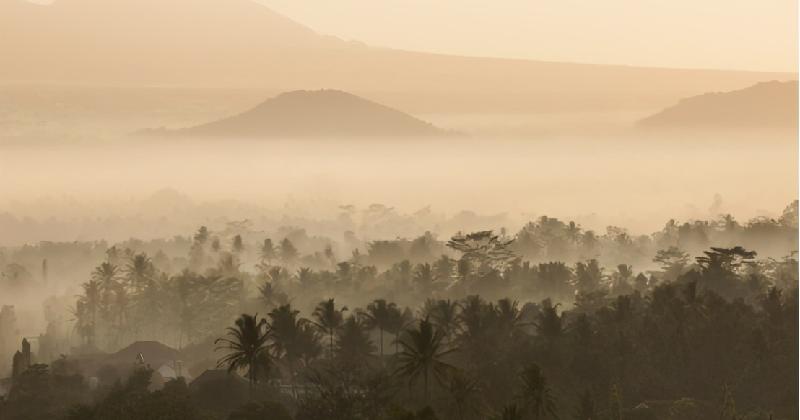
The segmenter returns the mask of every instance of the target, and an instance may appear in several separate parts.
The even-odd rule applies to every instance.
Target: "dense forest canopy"
[[[542,216],[515,232],[489,230],[459,233],[445,239],[430,232],[418,237],[364,241],[349,231],[337,240],[288,227],[268,235],[253,230],[249,222],[229,223],[222,229],[198,228],[192,235],[148,241],[41,243],[1,250],[3,306],[0,316],[0,365],[6,374],[0,417],[94,419],[122,418],[444,419],[708,419],[788,419],[797,417],[797,253],[798,206],[795,200],[778,219],[754,219],[740,224],[730,214],[713,221],[667,222],[661,231],[636,236],[617,226],[598,233],[571,222]]]
[[[0,420],[790,420],[798,418],[798,271],[798,95],[796,3],[710,0],[567,2],[239,0],[0,0]]]

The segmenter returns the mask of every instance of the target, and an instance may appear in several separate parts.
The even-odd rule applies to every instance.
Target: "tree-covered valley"
[[[729,214],[709,221],[667,222],[660,231],[640,236],[616,226],[599,233],[557,218],[539,217],[517,231],[473,231],[440,238],[430,231],[418,237],[365,241],[349,231],[339,240],[309,234],[302,228],[285,228],[266,235],[246,220],[211,229],[204,226],[185,236],[146,241],[45,243],[2,249],[2,292],[22,302],[49,292],[35,313],[6,304],[0,312],[0,347],[4,377],[0,417],[27,419],[521,419],[787,419],[797,417],[797,202],[793,202],[778,219],[757,218],[741,223]]]

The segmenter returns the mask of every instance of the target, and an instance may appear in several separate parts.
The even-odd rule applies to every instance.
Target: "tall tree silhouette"
[[[398,357],[398,364],[397,373],[408,378],[411,384],[422,376],[426,401],[430,401],[430,377],[433,376],[440,384],[448,370],[453,369],[453,366],[444,361],[445,356],[454,351],[445,347],[443,342],[444,334],[435,328],[431,322],[427,319],[420,320],[417,328],[407,330],[401,342],[402,350]]]
[[[531,415],[533,419],[538,420],[544,418],[549,415],[557,418],[555,398],[539,366],[535,364],[531,364],[524,369],[520,375],[522,385],[518,395],[524,406]]]
[[[336,343],[336,349],[337,357],[344,362],[346,366],[351,366],[367,362],[373,354],[375,347],[361,321],[355,315],[350,315],[344,321],[338,332]]]
[[[367,319],[367,324],[370,328],[379,329],[379,346],[381,359],[384,355],[384,350],[383,346],[384,342],[384,331],[388,330],[391,326],[393,312],[397,311],[396,304],[388,302],[384,299],[377,299],[366,306],[366,310],[359,313]]]
[[[267,344],[269,337],[268,325],[265,319],[258,319],[257,315],[242,314],[235,322],[235,326],[227,329],[227,338],[216,338],[217,350],[227,351],[226,355],[219,359],[217,364],[219,367],[226,366],[229,372],[240,370],[245,370],[251,390],[261,376],[265,376],[270,364],[270,359]]]
[[[334,336],[336,332],[343,324],[343,313],[349,309],[346,306],[338,309],[336,307],[334,297],[318,303],[312,315],[315,320],[315,325],[321,329],[329,338],[329,357],[332,358],[334,350]]]
[[[274,355],[284,361],[289,371],[293,392],[296,397],[296,374],[299,362],[313,358],[318,354],[319,347],[316,332],[307,320],[299,317],[299,311],[293,309],[290,304],[285,304],[269,312],[272,346]]]

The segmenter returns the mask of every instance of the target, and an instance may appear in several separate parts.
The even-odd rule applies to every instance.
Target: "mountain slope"
[[[147,134],[162,134],[190,137],[244,138],[296,138],[329,137],[343,138],[356,137],[419,137],[444,136],[450,134],[421,120],[399,111],[345,92],[334,90],[321,90],[317,91],[296,91],[284,93],[268,100],[249,110],[231,117],[193,127],[177,130],[152,131]]]
[[[708,93],[684,99],[677,104],[640,121],[639,125],[645,127],[672,128],[688,128],[695,127],[718,128],[797,128],[798,102],[798,81],[782,82],[773,81],[760,83],[740,90],[725,92]]]
[[[373,48],[321,35],[250,0],[56,0],[51,6],[38,6],[22,0],[0,0],[0,82],[49,82],[125,86],[239,87],[282,90],[336,88],[390,103],[412,112],[549,112],[662,107],[694,92],[735,89],[767,79],[790,79],[794,75],[731,71],[663,69],[453,56]]]

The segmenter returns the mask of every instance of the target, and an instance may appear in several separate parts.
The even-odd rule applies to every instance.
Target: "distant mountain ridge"
[[[190,137],[238,138],[318,138],[323,137],[340,138],[363,137],[427,137],[446,136],[455,134],[436,127],[429,123],[397,110],[340,90],[319,90],[313,91],[299,90],[284,93],[263,102],[250,110],[227,118],[188,128],[173,130],[148,130],[142,134]]]
[[[561,112],[662,107],[695,92],[735,89],[768,79],[795,79],[796,74],[735,71],[650,68],[617,65],[602,65],[448,55],[375,48],[322,35],[251,0],[57,0],[45,7],[22,0],[0,0],[0,83],[56,83],[109,86],[158,86],[204,88],[261,88],[273,90],[333,87],[388,103],[414,113],[485,112]]]
[[[638,122],[639,127],[657,128],[796,128],[798,123],[798,81],[781,82],[771,81],[761,83],[736,91],[708,93],[683,99],[677,104]]]

